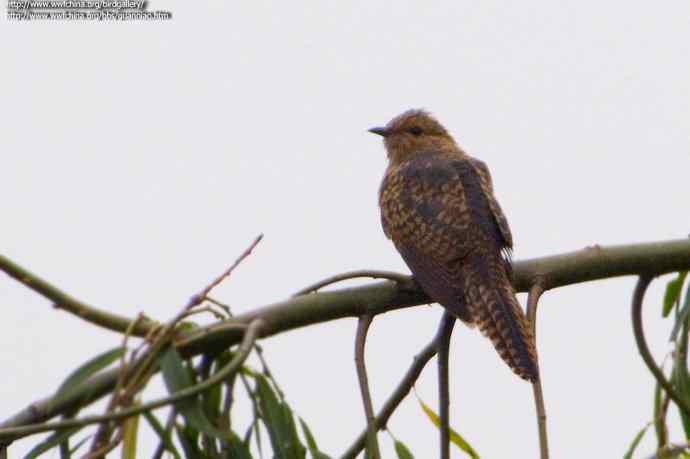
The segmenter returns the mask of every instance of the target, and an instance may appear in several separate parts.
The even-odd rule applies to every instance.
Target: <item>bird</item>
[[[491,176],[485,163],[467,154],[440,123],[428,111],[413,109],[400,114],[383,127],[370,128],[369,132],[382,136],[388,159],[388,164],[379,191],[379,203],[383,230],[410,269],[416,282],[429,297],[471,327],[477,326],[482,333],[491,340],[495,349],[511,370],[524,380],[536,382],[540,377],[534,336],[518,300],[512,282],[512,256],[513,240],[507,220],[494,195]]]

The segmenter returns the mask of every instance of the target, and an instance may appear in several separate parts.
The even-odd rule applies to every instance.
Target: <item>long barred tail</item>
[[[500,356],[517,375],[526,380],[534,382],[539,378],[538,362],[534,339],[526,317],[517,299],[508,275],[505,262],[498,256],[488,260],[476,254],[463,267],[464,290],[467,306],[470,308],[474,323],[477,324],[482,333],[490,339]]]

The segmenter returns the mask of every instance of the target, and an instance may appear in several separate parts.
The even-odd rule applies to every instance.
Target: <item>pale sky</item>
[[[7,256],[83,300],[133,318],[139,312],[164,321],[236,258],[259,232],[266,236],[255,252],[214,295],[240,312],[278,301],[313,281],[344,271],[367,268],[409,272],[380,227],[376,193],[387,161],[380,139],[365,131],[410,108],[424,107],[436,115],[469,153],[485,161],[492,172],[496,193],[512,227],[518,259],[549,255],[589,246],[683,238],[690,233],[688,172],[690,168],[690,11],[689,1],[470,2],[193,2],[155,0],[148,9],[172,11],[172,21],[123,23],[7,22],[4,3],[0,20],[2,134],[0,138],[0,250]],[[548,292],[541,302],[538,343],[553,457],[621,457],[638,430],[652,418],[653,382],[635,348],[629,317],[633,277],[574,286]],[[263,342],[269,362],[291,405],[309,422],[323,450],[337,458],[365,426],[353,362],[355,320],[349,319],[291,332]],[[46,300],[0,274],[0,303],[3,309],[1,419],[52,392],[71,370],[96,354],[119,344],[120,338],[52,308]],[[457,326],[451,352],[451,422],[485,458],[538,456],[538,441],[530,386],[513,375],[478,331]],[[368,341],[367,364],[376,408],[380,407],[422,346],[432,337],[441,314],[440,306],[421,307],[376,317]],[[410,396],[391,419],[390,428],[420,458],[437,456],[437,431]],[[653,283],[644,308],[648,337],[658,361],[665,355],[671,324],[659,319],[664,280]],[[416,388],[428,404],[436,405],[436,369],[432,361]],[[38,436],[14,444],[12,456],[28,451]],[[654,451],[651,431],[640,447],[640,458]],[[146,458],[157,443],[147,434],[141,455]],[[386,434],[380,436],[385,458],[394,456]],[[682,441],[682,433],[673,413],[672,439]]]

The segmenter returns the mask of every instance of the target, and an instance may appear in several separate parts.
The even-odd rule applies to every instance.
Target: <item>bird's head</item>
[[[431,153],[442,151],[453,151],[458,149],[454,140],[442,125],[428,113],[422,110],[409,110],[394,118],[384,127],[369,128],[369,132],[380,135],[384,138],[384,143],[391,163],[400,163],[418,154]]]

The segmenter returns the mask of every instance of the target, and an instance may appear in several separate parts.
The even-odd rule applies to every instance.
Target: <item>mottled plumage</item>
[[[538,366],[534,340],[524,314],[517,300],[511,281],[510,253],[513,243],[507,220],[494,196],[489,171],[484,163],[464,153],[440,124],[425,112],[413,109],[393,119],[386,127],[370,129],[375,133],[383,136],[389,159],[389,164],[380,189],[379,201],[384,232],[393,242],[420,285],[431,298],[445,307],[470,326],[475,325],[491,340],[499,354],[515,373],[528,381],[538,380]]]

